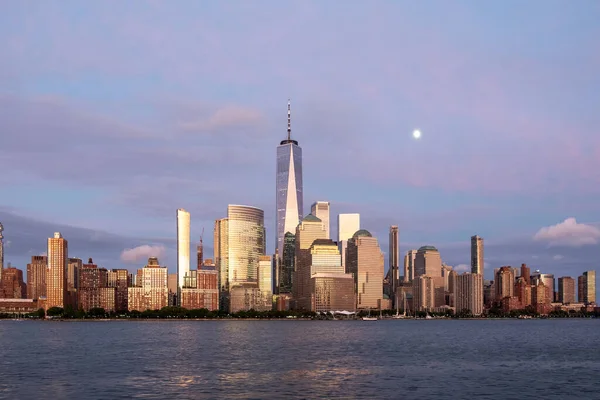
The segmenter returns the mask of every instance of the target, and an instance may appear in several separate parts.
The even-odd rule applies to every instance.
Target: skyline
[[[173,272],[176,268],[176,237],[172,211],[183,207],[191,213],[191,246],[225,214],[228,204],[247,204],[264,210],[268,253],[274,252],[273,160],[277,143],[285,137],[284,102],[289,97],[294,103],[294,137],[303,145],[304,206],[322,200],[331,203],[331,233],[336,231],[336,214],[361,213],[361,226],[376,236],[387,257],[389,225],[399,225],[400,253],[426,245],[435,245],[448,265],[470,267],[470,236],[485,237],[486,279],[495,267],[524,264],[556,276],[577,276],[580,271],[596,268],[600,237],[599,206],[593,203],[599,184],[600,118],[592,108],[600,103],[598,46],[600,5],[566,7],[557,2],[532,2],[518,7],[461,2],[451,5],[437,4],[446,22],[431,14],[425,4],[397,5],[384,4],[377,10],[350,4],[342,10],[314,3],[253,7],[205,6],[182,2],[178,7],[119,5],[120,14],[102,4],[48,3],[32,5],[3,3],[0,19],[0,44],[6,55],[0,62],[0,125],[7,134],[0,149],[2,199],[0,203],[0,219],[5,229],[5,261],[23,270],[31,255],[42,254],[53,232],[62,232],[74,257],[93,259],[107,268],[138,268],[149,255],[146,246],[165,246],[157,255]],[[205,235],[205,255],[212,255],[212,235]],[[505,15],[513,12],[509,29],[494,14]],[[418,142],[411,137],[414,128],[423,132]],[[110,28],[99,30],[93,16]],[[280,36],[266,34],[273,31],[287,32]],[[273,22],[269,13],[281,16]]]

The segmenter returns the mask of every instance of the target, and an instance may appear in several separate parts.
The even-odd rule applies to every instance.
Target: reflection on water
[[[600,358],[590,348],[599,338],[600,321],[579,320],[547,321],[515,321],[381,321],[375,324],[347,321],[155,321],[130,321],[105,323],[85,322],[0,322],[0,398],[97,399],[140,398],[148,399],[229,398],[366,398],[448,398],[481,397],[503,399],[519,392],[519,398],[563,398],[575,396],[589,398],[600,369]]]

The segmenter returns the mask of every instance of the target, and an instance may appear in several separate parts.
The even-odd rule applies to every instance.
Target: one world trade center
[[[288,100],[288,116],[287,139],[281,141],[277,149],[276,197],[277,217],[276,215],[277,227],[276,247],[280,260],[284,254],[284,247],[286,232],[295,236],[296,228],[302,219],[303,207],[303,189],[302,166],[302,150],[297,141],[291,139],[291,116],[290,103]],[[275,282],[276,286],[280,284],[283,277],[276,271],[275,278],[280,282]],[[291,276],[285,280],[291,279]]]

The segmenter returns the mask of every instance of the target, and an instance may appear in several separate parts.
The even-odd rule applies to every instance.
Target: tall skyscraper
[[[48,245],[47,254],[48,268],[46,277],[47,291],[47,308],[56,307],[64,308],[68,304],[67,299],[67,289],[68,245],[67,240],[63,238],[60,232],[55,232],[53,238],[48,238]]]
[[[190,274],[190,213],[182,209],[178,209],[176,214],[177,220],[177,259],[178,295],[177,303],[180,304],[180,290],[184,287],[185,277]]]
[[[311,214],[322,220],[323,225],[326,233],[326,238],[329,239],[330,237],[330,203],[323,201],[318,201],[313,203],[311,207]]]
[[[483,238],[476,235],[471,237],[471,272],[474,274],[481,274],[483,277],[484,271],[484,247]]]
[[[227,218],[216,220],[214,234],[215,263],[219,273],[220,286],[222,297],[221,305],[225,309],[229,308],[226,298],[233,286],[251,283],[257,286],[258,278],[258,268],[261,256],[265,256],[266,246],[264,220],[264,211],[256,207],[240,205],[229,205]]]
[[[391,283],[392,295],[395,295],[396,289],[399,279],[398,273],[399,261],[399,237],[398,226],[392,225],[394,226],[390,226],[389,239],[389,247],[388,260],[389,258],[388,266],[391,273]],[[396,296],[392,296],[393,299]]]
[[[291,139],[291,113],[290,104],[288,100],[288,116],[287,139],[283,140],[277,148],[276,196],[276,221],[277,225],[276,234],[276,247],[280,256],[283,255],[284,239],[287,232],[294,234],[303,214],[303,189],[302,166],[302,150],[297,141]]]
[[[457,313],[467,310],[474,315],[481,315],[483,312],[483,278],[480,274],[464,273],[456,277],[455,300],[456,307],[455,308]]]
[[[431,278],[434,286],[435,298],[435,307],[442,307],[445,303],[445,285],[444,278],[442,275],[442,263],[439,251],[433,246],[421,246],[416,253],[414,261],[414,278],[424,275]]]
[[[376,238],[372,237],[371,233],[367,230],[361,229],[354,234],[352,238],[348,241],[347,256],[346,260],[347,264],[347,272],[354,274],[355,284],[357,296],[357,309],[376,309],[381,307],[381,303],[383,299],[384,257]]]
[[[310,287],[311,269],[312,260],[311,247],[316,239],[325,239],[326,234],[321,220],[312,214],[308,214],[303,220],[296,229],[295,242],[295,270],[293,282],[293,292],[296,303],[296,308],[306,310],[310,310],[311,306]]]
[[[576,298],[575,295],[575,280],[571,277],[559,277],[558,280],[558,301],[564,304],[574,303]]]
[[[2,277],[2,271],[4,268],[4,256],[3,237],[3,226],[0,222],[0,280]]]
[[[412,249],[408,251],[405,256],[404,261],[404,282],[407,283],[413,281],[415,274],[415,270],[414,266],[417,250]]]
[[[47,256],[31,256],[31,263],[27,265],[27,298],[36,300],[41,297],[46,297],[46,285],[47,263]]]
[[[545,286],[545,293],[547,297],[547,304],[554,302],[555,284],[554,274],[543,274],[537,269],[531,277],[533,285],[537,282],[543,282]]]
[[[129,310],[136,310],[142,312],[146,310],[159,310],[168,305],[169,294],[168,287],[168,274],[167,267],[161,267],[156,257],[150,257],[146,266],[142,269],[138,269],[136,282],[136,286],[128,288],[128,306]]]
[[[345,261],[347,245],[348,240],[351,239],[354,234],[355,233],[360,230],[360,214],[356,213],[352,213],[348,214],[338,214],[338,244],[340,251],[342,259],[342,266],[346,267],[346,261]]]
[[[578,276],[578,299],[580,303],[589,304],[596,302],[596,274],[594,270],[583,272],[582,276]]]

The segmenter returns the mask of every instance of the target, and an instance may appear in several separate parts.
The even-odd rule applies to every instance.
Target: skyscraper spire
[[[287,118],[288,116],[287,134],[287,139],[288,141],[291,140],[291,106],[290,99],[288,99],[288,111]]]

